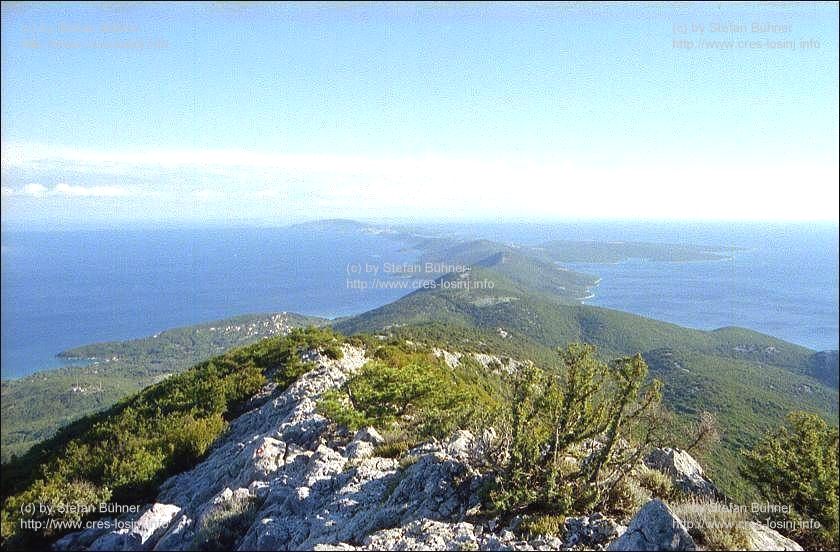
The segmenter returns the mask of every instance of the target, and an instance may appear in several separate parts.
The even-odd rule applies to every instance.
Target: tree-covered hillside
[[[761,434],[780,423],[788,412],[798,408],[814,412],[835,423],[838,415],[838,391],[813,376],[813,351],[766,335],[740,328],[724,328],[713,331],[695,330],[610,309],[558,303],[551,296],[514,282],[492,268],[475,267],[466,275],[446,275],[441,281],[462,282],[460,287],[420,290],[388,305],[334,325],[342,333],[384,333],[417,340],[427,340],[459,350],[473,350],[549,362],[555,347],[579,341],[595,345],[604,359],[641,352],[650,365],[651,374],[662,379],[664,403],[676,413],[675,435],[691,424],[701,410],[713,410],[724,426],[723,441],[706,462],[715,479],[732,496],[745,496],[752,492],[738,473],[739,451],[755,442]],[[466,283],[494,281],[492,289]]]
[[[589,294],[590,288],[597,283],[598,278],[593,275],[585,274],[562,268],[550,260],[542,259],[534,255],[526,248],[503,244],[487,240],[476,240],[451,243],[448,239],[437,242],[425,242],[422,247],[424,251],[421,262],[438,263],[444,266],[457,265],[488,268],[520,287],[542,293],[556,301],[572,304],[576,303]]]
[[[151,336],[133,340],[92,344],[62,352],[59,356],[66,359],[87,360],[88,364],[41,372],[16,380],[3,380],[2,385],[2,461],[7,461],[12,455],[24,453],[32,445],[49,437],[61,427],[84,415],[107,408],[118,400],[172,375],[183,371],[199,362],[232,348],[264,338],[285,333],[295,327],[322,324],[324,319],[288,313],[247,315],[181,328],[167,330]]]

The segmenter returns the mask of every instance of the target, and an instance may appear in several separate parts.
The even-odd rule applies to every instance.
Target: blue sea
[[[2,378],[12,378],[60,365],[56,352],[92,342],[140,337],[165,329],[248,313],[287,311],[330,317],[352,315],[395,300],[408,290],[393,289],[361,290],[347,286],[348,265],[411,262],[417,254],[387,236],[347,230],[313,230],[293,227],[40,232],[2,231]],[[672,263],[633,259],[615,264],[575,264],[568,267],[600,276],[602,280],[587,303],[624,310],[700,329],[737,325],[761,331],[817,350],[838,348],[838,227],[833,224],[721,224],[582,222],[539,224],[532,223],[424,225],[417,230],[466,237],[480,237],[529,245],[552,239],[639,241],[733,246],[742,248],[725,261]]]
[[[2,378],[13,378],[64,364],[54,355],[69,348],[95,342],[143,337],[168,328],[190,325],[243,314],[287,311],[332,318],[359,313],[392,301],[406,292],[402,290],[364,290],[348,288],[347,265],[376,264],[383,258],[389,262],[406,262],[415,258],[417,253],[403,250],[405,245],[382,236],[346,231],[314,232],[302,229],[234,228],[226,229],[126,230],[55,232],[2,232]]]

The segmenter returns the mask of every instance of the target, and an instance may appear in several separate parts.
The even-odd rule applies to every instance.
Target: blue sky
[[[381,4],[2,4],[2,225],[22,227],[152,223],[288,222],[319,217],[434,219],[561,219],[576,218],[838,220],[838,11],[837,4]]]

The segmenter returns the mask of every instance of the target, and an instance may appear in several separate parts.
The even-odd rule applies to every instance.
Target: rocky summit
[[[160,489],[156,502],[143,507],[139,513],[103,524],[121,530],[93,529],[66,535],[53,544],[55,550],[179,550],[225,548],[244,550],[531,550],[585,549],[590,550],[693,550],[700,548],[684,525],[663,501],[651,500],[626,525],[603,514],[565,518],[557,535],[535,536],[518,531],[519,518],[504,521],[480,514],[481,490],[486,478],[477,461],[489,437],[458,430],[448,440],[432,440],[412,449],[399,460],[376,455],[383,439],[372,426],[351,434],[338,429],[316,411],[316,402],[325,391],[339,387],[368,361],[362,348],[343,344],[343,356],[338,361],[314,352],[305,357],[316,366],[283,391],[271,383],[249,401],[245,413],[233,420],[228,430],[196,467],[168,479]],[[684,452],[662,448],[651,455],[647,464],[701,494],[713,489],[694,459]],[[796,544],[761,525],[755,531],[752,547],[775,546],[799,549]]]

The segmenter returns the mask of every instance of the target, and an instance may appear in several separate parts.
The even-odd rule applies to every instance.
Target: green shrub
[[[352,405],[346,393],[338,390],[327,390],[321,397],[317,405],[318,412],[341,426],[345,427],[351,431],[355,431],[367,425],[371,425],[369,419]]]
[[[299,328],[292,329],[287,337],[287,341],[299,352],[306,350],[315,350],[334,360],[342,359],[343,353],[341,346],[344,341],[344,337],[328,327],[313,327],[311,326],[303,329]]]
[[[475,428],[487,413],[499,407],[499,394],[491,392],[499,382],[488,383],[489,375],[466,368],[451,368],[429,352],[404,345],[382,345],[374,351],[370,360],[339,389],[325,393],[318,404],[318,411],[338,424],[354,431],[369,424],[386,433],[400,433],[404,442],[412,444],[429,437],[445,437],[458,428]]]
[[[540,514],[538,515],[531,515],[526,517],[519,526],[519,530],[525,535],[530,537],[547,536],[554,536],[562,538],[565,533],[565,516],[554,514]]]
[[[419,459],[419,457],[414,455],[407,455],[402,457],[399,461],[398,465],[401,470],[405,469],[416,463]]]
[[[256,355],[259,366],[264,372],[270,374],[272,378],[280,387],[285,388],[315,366],[313,362],[301,360],[301,355],[309,351],[317,351],[329,358],[336,360],[344,356],[341,346],[344,341],[342,337],[329,328],[308,327],[304,329],[297,328],[292,330],[287,336],[264,341],[257,345],[258,351],[250,350],[244,351],[250,356]]]
[[[501,421],[507,449],[497,470],[496,488],[489,494],[493,506],[500,511],[544,511],[564,513],[585,512],[609,497],[611,491],[639,461],[647,437],[635,448],[629,444],[633,434],[659,401],[659,384],[655,381],[641,398],[639,392],[647,374],[647,367],[640,356],[622,359],[609,366],[597,360],[594,347],[574,344],[559,353],[564,366],[558,371],[547,371],[532,367],[523,368],[514,376],[514,389],[509,412]],[[587,450],[583,445],[597,438],[601,445]]]
[[[412,448],[416,444],[405,440],[399,440],[401,441],[387,442],[374,448],[374,456],[386,458],[399,458]]]
[[[606,491],[603,501],[603,513],[627,520],[637,513],[642,506],[651,499],[650,494],[634,479],[630,477],[624,477],[618,481]]]
[[[282,388],[286,387],[290,384],[298,379],[302,375],[306,373],[315,367],[315,362],[301,360],[300,356],[297,354],[290,353],[288,357],[279,368],[272,373],[272,380]]]
[[[775,521],[784,523],[779,530],[807,548],[834,549],[840,548],[838,537],[838,505],[840,498],[838,487],[838,428],[830,426],[817,415],[796,411],[788,415],[784,426],[767,436],[753,449],[745,453],[742,474],[757,487],[763,498],[771,504],[792,507],[792,512],[771,514]],[[812,528],[812,519],[820,523],[820,528]]]
[[[37,548],[37,546],[29,546],[31,537],[53,538],[57,536],[57,532],[54,528],[60,523],[78,522],[86,517],[85,512],[96,511],[101,503],[111,500],[111,491],[106,487],[96,485],[86,480],[75,479],[39,479],[24,492],[8,499],[4,505],[2,522],[4,535],[14,535],[25,530],[27,539],[20,539],[9,547],[9,540],[4,540],[4,548]],[[20,520],[45,524],[45,528],[40,533],[36,533],[30,528],[21,529]],[[40,505],[56,506],[61,505],[66,508],[60,511],[56,507],[50,515],[39,508]],[[20,512],[31,505],[37,506],[34,510],[22,517],[13,515]],[[52,527],[47,524],[49,519],[55,520]]]
[[[404,365],[392,364],[379,360],[375,360],[367,363],[358,374],[349,381],[346,387],[347,395],[354,408],[362,413],[371,424],[383,428],[388,428],[395,422],[407,416],[410,410],[434,405],[440,398],[437,386],[440,382],[434,369],[428,365],[409,363]]]

